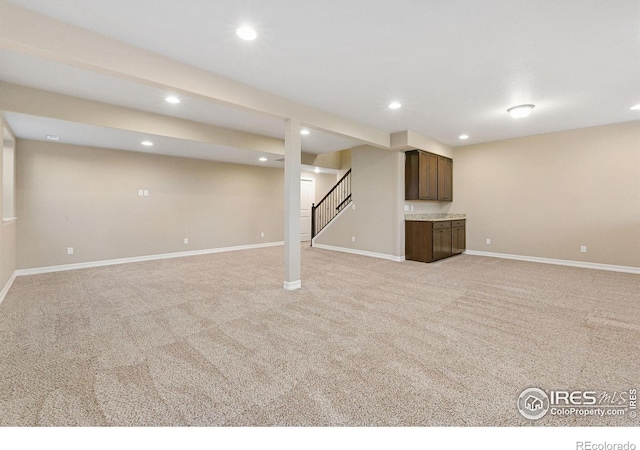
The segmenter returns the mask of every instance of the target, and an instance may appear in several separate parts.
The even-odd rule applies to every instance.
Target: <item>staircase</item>
[[[347,172],[325,196],[317,205],[312,204],[311,218],[312,222],[311,227],[311,245],[313,245],[313,238],[319,234],[321,230],[327,226],[351,201],[351,168]]]

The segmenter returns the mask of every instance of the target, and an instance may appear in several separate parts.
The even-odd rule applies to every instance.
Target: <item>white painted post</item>
[[[301,124],[299,120],[290,119],[285,122],[285,160],[284,175],[285,179],[284,188],[285,192],[284,225],[285,271],[284,289],[293,290],[301,288],[300,265],[301,258],[300,251],[300,186],[301,164]]]

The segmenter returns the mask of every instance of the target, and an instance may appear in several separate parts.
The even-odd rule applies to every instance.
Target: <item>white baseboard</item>
[[[113,265],[156,260],[209,254],[233,251],[270,247],[284,245],[284,241],[228,247],[209,249],[190,251],[132,257],[72,264],[51,266],[27,269],[20,269],[15,272],[14,276],[20,276],[47,273],[72,270]]]
[[[541,263],[559,265],[584,268],[620,272],[638,274],[640,274],[640,267],[624,266],[596,263],[568,260],[554,259],[550,258],[527,256],[479,251],[471,250],[466,250],[463,254],[471,255],[492,257],[524,261]]]
[[[285,281],[283,282],[283,286],[285,290],[294,290],[299,289],[302,287],[301,280],[296,280],[298,281],[289,282]]]
[[[17,275],[15,271],[14,272],[3,288],[0,292],[0,305],[4,299],[9,291]]]
[[[347,248],[314,243],[313,246],[315,248],[327,250],[336,251],[353,254],[364,256],[372,257],[389,260],[396,262],[401,262],[405,261],[405,256],[397,256],[379,253],[360,250]]]

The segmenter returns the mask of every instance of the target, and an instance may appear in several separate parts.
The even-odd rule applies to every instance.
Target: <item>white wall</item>
[[[20,269],[177,252],[283,241],[284,176],[282,169],[251,166],[29,140],[18,140],[19,149],[17,153],[18,265]],[[335,175],[306,173],[305,177],[316,179],[316,198],[320,199],[335,182]],[[138,197],[138,189],[149,189],[149,197]],[[74,247],[74,255],[66,255],[66,247]],[[183,242],[184,238],[190,239],[186,246]]]
[[[16,222],[12,222],[7,223],[3,222],[0,226],[0,290],[1,292],[12,276],[16,268]],[[8,128],[8,126],[1,117],[0,120],[0,138],[2,138],[2,142],[6,141],[16,141]],[[5,190],[7,187],[3,175],[3,181],[0,185],[0,212],[4,209]],[[5,158],[0,158],[0,174],[4,174],[6,168],[4,167],[3,160]]]
[[[635,121],[454,148],[454,202],[451,210],[467,213],[467,248],[473,250],[635,267],[640,267],[640,121]],[[587,245],[587,253],[580,253],[580,245]],[[486,238],[491,238],[491,245],[484,244]]]
[[[404,166],[404,154],[367,146],[362,146],[351,149],[351,167],[352,199],[355,209],[348,209],[316,238],[315,243],[322,245],[327,245],[400,257],[404,255],[404,222],[402,210],[404,190],[403,180]],[[351,240],[355,236],[355,243]]]

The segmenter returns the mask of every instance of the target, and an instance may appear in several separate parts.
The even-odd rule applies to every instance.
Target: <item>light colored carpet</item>
[[[639,425],[638,419],[550,417],[532,423],[521,417],[515,407],[518,394],[526,387],[618,391],[640,387],[640,276],[463,255],[432,264],[394,262],[303,247],[303,290],[286,293],[282,286],[283,248],[270,248],[30,276],[19,277],[0,308],[0,425],[199,425],[416,426],[453,425],[495,426],[508,425]]]

